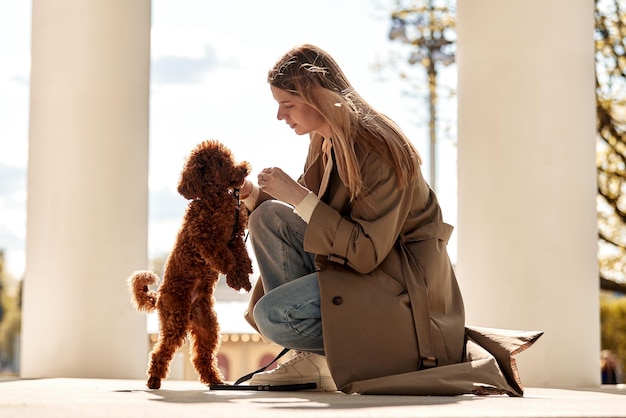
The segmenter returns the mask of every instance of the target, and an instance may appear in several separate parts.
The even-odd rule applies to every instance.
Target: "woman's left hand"
[[[304,187],[287,175],[282,169],[274,167],[262,169],[258,176],[258,185],[260,189],[269,194],[276,199],[295,206],[300,203],[309,192],[309,190]]]

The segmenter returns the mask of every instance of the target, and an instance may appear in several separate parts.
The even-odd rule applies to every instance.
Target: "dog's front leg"
[[[208,240],[207,241],[196,244],[198,252],[202,258],[212,269],[222,273],[232,270],[235,260],[232,255],[230,250],[225,243],[221,243]]]
[[[234,260],[233,268],[225,273],[227,284],[232,288],[236,290],[244,289],[248,292],[251,288],[251,283],[249,277],[252,272],[252,264],[243,240],[241,239],[234,239],[228,245],[231,254]]]

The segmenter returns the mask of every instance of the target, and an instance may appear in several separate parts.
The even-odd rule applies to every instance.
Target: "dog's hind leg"
[[[217,354],[220,344],[221,337],[216,314],[214,310],[214,306],[215,300],[213,296],[214,288],[218,278],[217,272],[212,272],[207,275],[210,276],[198,283],[194,292],[194,302],[192,303],[190,332],[191,338],[192,359],[194,366],[200,377],[201,382],[205,384],[212,384],[223,383],[223,376],[218,367]]]
[[[174,299],[174,296],[165,295],[161,295],[159,301],[162,305],[159,308],[159,317],[160,327],[159,338],[154,348],[151,353],[151,360],[148,372],[148,381],[147,386],[151,389],[159,389],[161,385],[161,380],[167,377],[169,371],[169,367],[175,353],[183,344],[187,334],[187,325],[189,322],[189,306],[176,306],[176,310],[172,308],[166,309],[168,302],[168,298]],[[170,302],[180,305],[174,300]]]

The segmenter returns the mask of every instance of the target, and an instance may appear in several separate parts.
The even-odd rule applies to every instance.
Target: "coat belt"
[[[400,238],[402,253],[403,276],[410,300],[417,338],[419,355],[418,370],[439,366],[439,360],[435,354],[435,350],[433,342],[430,307],[426,279],[414,266],[419,265],[413,254],[407,247],[407,243],[424,241],[430,239],[437,239],[447,243],[454,227],[443,222],[433,222],[416,229],[408,234],[401,234]]]

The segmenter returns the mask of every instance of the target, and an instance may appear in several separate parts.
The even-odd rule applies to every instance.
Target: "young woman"
[[[258,187],[247,179],[240,192],[250,212],[249,234],[260,272],[263,294],[254,306],[251,322],[265,338],[295,351],[293,358],[270,371],[256,374],[250,384],[287,384],[315,382],[319,390],[357,392],[361,383],[384,377],[392,388],[395,376],[464,361],[464,310],[462,297],[445,247],[453,228],[444,222],[436,196],[422,177],[418,152],[396,124],[391,119],[375,110],[355,91],[334,59],[315,45],[301,45],[287,52],[269,72],[268,79],[272,94],[278,105],[277,118],[288,124],[297,135],[309,135],[310,145],[303,172],[297,182],[277,167],[263,169],[258,176]]]

